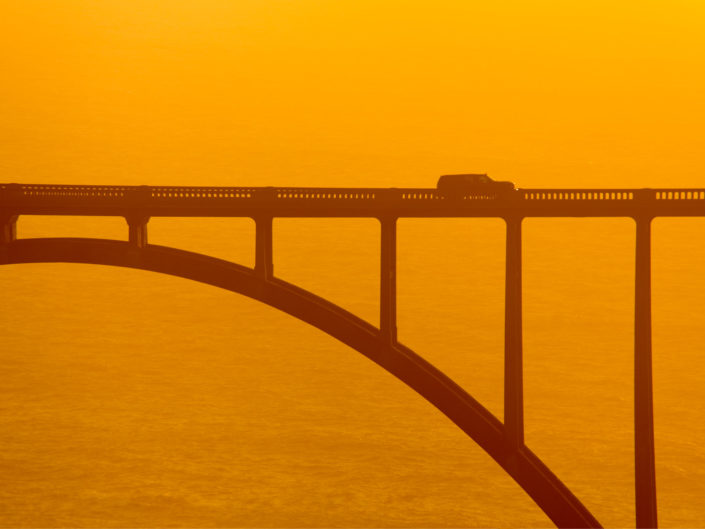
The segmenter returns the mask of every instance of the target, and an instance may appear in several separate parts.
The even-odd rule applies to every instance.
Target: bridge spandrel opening
[[[398,224],[398,340],[416,351],[463,387],[499,419],[503,419],[505,244],[505,223],[500,219],[399,219]]]
[[[635,222],[630,219],[529,219],[523,221],[523,346],[526,443],[576,495],[605,527],[634,527],[634,298]]]
[[[183,217],[153,217],[148,221],[149,243],[177,248],[200,253],[229,261],[248,267],[254,267],[255,261],[255,223],[251,218]]]
[[[296,219],[276,218],[273,224],[273,247],[274,276],[310,291],[340,306],[377,327],[379,323],[380,286],[380,222],[375,219],[360,219],[332,218],[312,219],[302,218]]]
[[[70,216],[48,215],[20,215],[17,221],[17,238],[73,237],[99,238],[126,241],[128,237],[128,227],[124,217],[114,216]]]
[[[705,219],[699,218],[687,219],[657,218],[652,221],[652,291],[654,414],[655,455],[659,524],[663,527],[699,526],[705,518],[705,509],[700,498],[705,494],[705,460],[701,448],[705,443],[705,425],[703,421],[703,405],[705,397],[702,381],[705,370],[702,357],[705,334],[703,323],[705,319],[705,246],[703,242]]]

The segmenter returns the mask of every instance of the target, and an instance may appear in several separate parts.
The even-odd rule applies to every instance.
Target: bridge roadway
[[[548,217],[616,217],[705,216],[705,189],[522,189],[501,193],[491,191],[451,197],[444,196],[433,188],[332,188],[286,187],[178,187],[156,186],[105,186],[0,184],[0,215],[52,215],[131,216],[138,212],[150,216],[255,217],[264,215],[274,217]]]

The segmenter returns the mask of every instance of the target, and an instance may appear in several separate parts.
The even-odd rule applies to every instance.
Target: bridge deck
[[[496,217],[516,216],[535,217],[633,217],[642,215],[659,216],[705,216],[705,189],[517,189],[513,191],[476,193],[446,197],[435,188],[314,188],[292,187],[177,187],[155,186],[89,186],[67,185],[0,184],[0,210],[9,215],[62,215],[123,216],[138,212],[152,216],[253,217],[265,215],[276,217]]]

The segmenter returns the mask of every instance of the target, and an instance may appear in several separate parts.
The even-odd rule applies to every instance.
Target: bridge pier
[[[129,242],[139,248],[145,247],[148,243],[148,236],[147,225],[150,218],[148,215],[137,214],[139,215],[129,215],[125,217],[129,228]]]
[[[6,244],[16,240],[17,236],[16,226],[18,215],[4,215],[0,217],[0,244]]]
[[[258,217],[254,219],[256,224],[256,247],[255,270],[256,274],[266,280],[273,278],[273,218],[269,216],[264,217]]]
[[[505,295],[505,360],[504,383],[504,423],[507,448],[510,452],[517,450],[524,445],[523,371],[522,328],[522,236],[521,231],[522,217],[506,217],[506,256]]]
[[[635,308],[635,346],[634,369],[635,491],[636,515],[636,528],[657,528],[657,518],[653,404],[652,359],[651,285],[651,217],[637,217],[636,222]]]
[[[393,345],[397,340],[396,309],[397,300],[396,295],[396,262],[397,244],[396,239],[397,217],[384,217],[379,219],[381,224],[380,293],[380,332],[385,341]]]

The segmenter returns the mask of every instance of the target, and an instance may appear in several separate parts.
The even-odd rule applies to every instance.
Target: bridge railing
[[[620,189],[518,189],[521,199],[528,201],[630,201],[643,198],[648,198],[648,190]],[[642,191],[647,191],[646,195]]]
[[[106,199],[145,200],[168,201],[175,200],[187,202],[191,200],[234,199],[301,201],[325,201],[358,202],[375,200],[420,202],[444,200],[450,198],[454,200],[494,200],[503,199],[512,194],[488,191],[469,193],[448,197],[432,188],[331,188],[275,187],[198,187],[176,186],[93,186],[69,185],[5,184],[0,184],[0,196],[11,197],[17,199],[27,198],[36,199]]]
[[[444,197],[434,189],[412,188],[406,188],[402,189],[394,189],[396,198],[400,200],[411,201],[434,200],[442,200]]]
[[[14,198],[49,198],[53,199],[62,198],[122,198],[128,195],[136,187],[130,186],[122,186],[58,185],[16,184],[0,184],[0,193],[4,196],[10,196]]]
[[[619,203],[659,201],[705,201],[705,188],[677,189],[673,188],[653,189],[579,189],[574,188],[498,190],[447,195],[432,188],[331,188],[277,187],[228,187],[140,186],[58,185],[24,184],[0,184],[0,201],[7,203],[25,200],[83,202],[87,200],[117,204],[121,201],[164,203],[177,202],[185,204],[206,201],[260,201],[280,201],[284,203],[302,203],[328,201],[353,205],[376,201],[413,204],[448,200],[454,203],[461,201],[510,201],[551,203],[570,202],[600,202]]]
[[[355,201],[375,199],[381,190],[373,188],[311,188],[289,187],[277,187],[271,188],[272,198],[292,200],[353,200]]]
[[[235,199],[248,199],[253,198],[259,189],[252,187],[197,187],[175,186],[148,186],[148,197],[156,199],[210,199],[214,198]]]
[[[450,194],[441,192],[435,189],[421,188],[405,188],[397,190],[399,199],[404,200],[416,201],[437,200],[458,200],[475,201],[498,200],[505,200],[513,196],[513,192],[509,191],[490,189],[479,192],[470,192],[455,194]]]
[[[705,190],[701,189],[657,189],[653,190],[655,195],[654,200],[705,200]]]
[[[0,184],[0,193],[21,197],[60,199],[87,198],[105,198],[109,199],[124,198],[139,196],[145,198],[155,198],[159,199],[170,198],[180,199],[185,198],[252,198],[257,188],[229,187],[196,187],[174,186],[96,186],[74,185],[46,185],[24,184]]]
[[[678,188],[661,188],[657,189],[518,189],[523,200],[532,201],[646,201],[654,200],[665,201],[675,200],[682,201],[691,201],[698,200],[705,201],[705,189],[694,188],[690,189]]]

